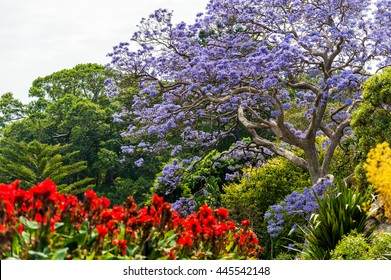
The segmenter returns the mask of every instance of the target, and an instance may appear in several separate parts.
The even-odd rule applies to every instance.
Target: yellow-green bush
[[[385,211],[385,215],[387,218],[391,218],[391,149],[388,143],[384,142],[385,143],[379,144],[368,153],[368,158],[364,167],[366,171],[368,181],[374,185],[379,199]]]
[[[311,185],[310,179],[307,173],[284,158],[279,157],[272,159],[266,164],[258,168],[248,168],[244,170],[245,176],[241,179],[239,183],[233,183],[229,184],[224,187],[224,193],[222,197],[223,203],[227,208],[231,210],[230,217],[235,220],[250,219],[254,229],[258,234],[262,232],[261,225],[263,221],[263,217],[269,206],[277,203],[290,193],[295,190],[299,191]]]
[[[365,238],[364,234],[359,233],[355,230],[346,235],[340,240],[335,248],[331,253],[331,259],[336,260],[363,260],[374,259],[370,251],[370,246]]]
[[[331,259],[336,260],[368,260],[391,259],[391,233],[382,233],[375,235],[371,240],[365,237],[363,233],[358,233],[355,230],[346,235],[342,238],[336,247],[331,253]]]

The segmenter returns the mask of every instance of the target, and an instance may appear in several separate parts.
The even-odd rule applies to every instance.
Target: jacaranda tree
[[[134,121],[125,135],[132,136],[147,134],[156,136],[155,141],[140,143],[136,146],[124,147],[125,152],[140,148],[146,151],[157,151],[163,149],[172,149],[173,154],[186,148],[200,147],[204,149],[214,148],[222,139],[231,136],[238,126],[244,126],[251,137],[251,142],[236,146],[254,151],[268,151],[288,159],[296,165],[308,171],[313,182],[327,173],[335,150],[343,138],[349,131],[351,113],[360,99],[362,83],[366,80],[372,67],[381,68],[390,63],[391,1],[339,0],[211,0],[207,6],[205,14],[198,14],[194,24],[172,24],[172,13],[162,9],[142,20],[131,40],[139,44],[139,50],[132,51],[128,43],[120,43],[111,54],[111,68],[125,76],[134,75],[139,81],[140,91],[133,96],[132,108],[125,108],[115,117],[119,120],[130,115]],[[315,143],[316,137],[321,135],[327,136],[324,156],[320,157]],[[290,122],[291,113],[301,109],[303,117],[299,125]],[[117,95],[120,90],[114,79],[107,83],[111,95]],[[263,130],[270,132],[281,141],[272,141],[264,135]],[[304,152],[302,157],[292,152],[291,146],[298,148]]]

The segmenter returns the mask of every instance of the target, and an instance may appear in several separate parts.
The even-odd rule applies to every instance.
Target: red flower
[[[34,220],[39,223],[42,223],[43,222],[43,218],[41,214],[40,213],[36,213],[35,216]]]
[[[212,209],[205,204],[203,205],[202,205],[199,211],[200,218],[203,219],[201,218],[206,218],[212,215]]]
[[[102,197],[101,196],[100,201],[102,205],[104,209],[105,207],[105,209],[109,207],[110,203],[110,200],[104,197]]]
[[[213,229],[209,227],[203,227],[203,235],[205,239],[209,239],[210,238],[213,236]]]
[[[117,245],[119,248],[122,254],[122,255],[126,255],[127,242],[126,240],[122,240],[116,239],[117,240],[113,240],[112,243],[113,245]]]
[[[180,245],[186,245],[191,246],[193,245],[193,241],[192,240],[193,236],[191,232],[186,231],[184,232],[183,233],[182,237],[179,238],[177,244]]]
[[[25,225],[21,224],[18,226],[18,230],[19,234],[23,234],[22,233],[24,230],[24,226]]]
[[[163,202],[163,197],[159,197],[158,195],[154,194],[152,198],[152,205],[157,209],[158,209],[162,206]]]
[[[258,241],[259,242],[257,238],[254,233],[250,231],[251,232],[247,232],[247,238],[249,239],[250,243],[250,244],[254,244],[258,245]]]
[[[250,220],[243,220],[241,223],[242,226],[245,227],[251,226],[249,225],[251,224]]]
[[[189,230],[191,230],[196,236],[198,233],[202,233],[202,228],[198,219],[193,216],[189,216],[184,222],[183,224],[186,229]]]
[[[85,196],[91,199],[92,200],[98,199],[97,198],[97,197],[96,193],[92,190],[88,190],[85,192]]]
[[[229,211],[227,209],[223,208],[218,208],[220,209],[216,209],[215,212],[219,218],[224,219],[228,219]]]
[[[111,211],[113,219],[117,220],[118,222],[122,221],[123,217],[125,216],[124,209],[120,206],[114,206]]]
[[[246,244],[246,238],[245,234],[242,233],[239,238],[239,245],[241,246],[245,246]]]
[[[234,222],[232,221],[227,221],[227,223],[229,230],[235,230],[236,228],[236,226]]]
[[[34,194],[39,195],[46,196],[50,196],[51,194],[56,192],[56,186],[49,178],[31,188],[30,189],[29,191]]]
[[[105,225],[101,225],[101,224],[96,227],[99,235],[99,237],[103,239],[106,235],[108,232],[108,230],[106,226]]]
[[[35,208],[38,210],[42,209],[42,201],[41,200],[37,200],[35,204]]]
[[[111,220],[107,222],[107,225],[110,231],[114,231],[116,228],[116,223],[112,220]]]
[[[227,229],[228,231],[228,225],[224,223],[220,223],[218,224],[214,226],[213,225],[214,235],[219,236],[225,235],[224,234]]]
[[[173,250],[170,250],[169,255],[172,260],[175,260],[176,258],[175,254]]]

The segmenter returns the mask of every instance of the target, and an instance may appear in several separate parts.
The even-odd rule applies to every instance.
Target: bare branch
[[[269,141],[259,136],[254,129],[248,129],[249,132],[254,143],[258,145],[266,148],[276,154],[286,158],[292,162],[292,163],[301,168],[305,170],[308,170],[307,161],[302,158],[297,156],[291,152],[280,147],[272,142]]]
[[[320,89],[316,86],[313,84],[309,82],[295,82],[297,83],[292,82],[288,82],[287,85],[292,88],[295,89],[305,89],[310,90],[316,94],[318,94],[320,93]]]

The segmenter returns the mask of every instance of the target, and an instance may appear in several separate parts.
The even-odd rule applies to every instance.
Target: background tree
[[[79,64],[71,69],[64,69],[44,77],[40,77],[33,81],[32,86],[29,91],[29,96],[31,97],[44,98],[50,101],[56,101],[67,94],[71,94],[75,96],[82,97],[90,100],[95,103],[99,102],[101,98],[105,99],[104,96],[105,80],[112,75],[101,65],[93,63],[86,64]]]
[[[148,200],[155,176],[160,171],[161,160],[166,162],[169,158],[153,158],[149,155],[141,153],[136,157],[122,154],[121,146],[128,145],[134,140],[125,140],[120,135],[130,123],[116,122],[114,114],[129,103],[130,97],[138,90],[134,87],[135,81],[133,77],[125,76],[117,79],[123,90],[121,95],[109,101],[109,97],[105,95],[105,80],[113,76],[110,71],[106,71],[104,66],[96,64],[80,64],[71,69],[65,69],[35,80],[29,94],[36,98],[26,106],[24,118],[8,124],[4,129],[4,137],[21,144],[35,141],[53,146],[60,144],[66,146],[69,153],[77,152],[70,158],[70,162],[85,162],[87,167],[78,173],[79,178],[93,178],[94,190],[100,194],[107,196],[114,204],[120,204],[130,195],[134,195],[137,203]],[[137,168],[135,162],[141,155],[144,159],[144,165]],[[4,175],[0,170],[0,177]]]
[[[140,92],[133,97],[132,107],[128,110],[122,110],[118,118],[131,116],[138,123],[129,127],[126,135],[157,135],[155,141],[140,143],[144,148],[153,151],[170,148],[174,151],[199,147],[205,150],[214,149],[222,139],[231,136],[237,127],[244,126],[253,141],[247,147],[251,149],[268,149],[274,154],[285,157],[297,166],[307,171],[313,183],[327,173],[334,153],[348,129],[352,112],[361,94],[361,84],[368,76],[367,71],[375,58],[380,58],[380,67],[390,61],[388,11],[391,1],[380,1],[373,12],[373,17],[369,16],[371,1],[348,0],[344,1],[321,0],[317,1],[275,1],[235,0],[219,1],[211,0],[204,15],[199,14],[193,26],[182,23],[174,26],[171,22],[171,14],[165,10],[158,10],[148,18],[141,21],[139,29],[131,39],[140,45],[139,51],[131,52],[127,43],[121,43],[113,49],[111,69],[139,78]],[[290,123],[289,110],[297,105],[303,110],[306,120],[303,130]],[[325,135],[328,141],[324,157],[320,159],[315,140],[318,135]],[[263,136],[264,129],[285,143],[285,147]],[[291,145],[303,150],[304,157],[297,156],[289,149]],[[112,97],[120,92],[113,79],[110,84]]]
[[[30,187],[49,178],[57,182],[59,191],[76,194],[81,193],[93,186],[89,184],[93,179],[80,176],[80,172],[87,168],[85,161],[71,161],[72,157],[78,152],[76,151],[66,153],[68,146],[42,144],[36,141],[33,141],[27,144],[22,142],[17,142],[4,138],[1,140],[0,153],[0,160],[2,163],[0,167],[0,173],[5,175],[4,181],[12,181],[16,179],[21,179],[24,187]]]
[[[25,116],[25,113],[26,109],[24,104],[18,100],[13,97],[12,93],[5,93],[0,96],[0,135],[2,134],[2,130],[5,126],[13,121],[19,120]]]

